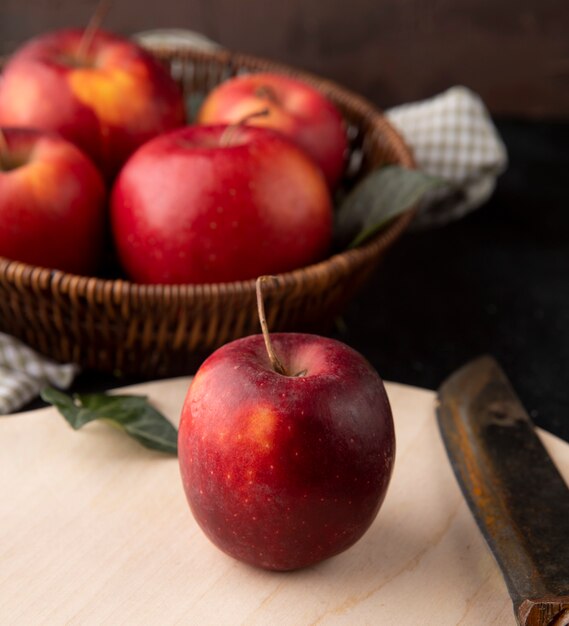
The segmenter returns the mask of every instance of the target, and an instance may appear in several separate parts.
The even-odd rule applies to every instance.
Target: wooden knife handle
[[[560,597],[554,596],[532,600],[526,599],[518,606],[516,611],[519,624],[522,626],[569,626],[569,596]]]

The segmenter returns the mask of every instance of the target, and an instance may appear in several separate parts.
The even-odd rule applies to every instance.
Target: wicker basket
[[[227,341],[259,331],[253,280],[233,283],[201,285],[138,285],[125,281],[76,276],[0,258],[0,330],[18,337],[40,352],[62,362],[74,362],[86,368],[152,378],[193,372],[206,354]],[[397,163],[410,167],[414,165],[411,153],[397,133],[377,110],[360,97],[328,81],[261,59],[225,51],[213,52],[154,50],[155,54],[168,64],[174,77],[181,82],[186,94],[205,93],[228,77],[244,71],[275,71],[299,77],[314,85],[337,104],[353,132],[351,149],[363,153],[362,172],[385,163]],[[412,218],[412,212],[400,217],[367,245],[334,256],[318,264],[281,275],[266,284],[266,305],[268,322],[272,330],[314,330],[322,332],[364,283],[387,249],[404,230]]]

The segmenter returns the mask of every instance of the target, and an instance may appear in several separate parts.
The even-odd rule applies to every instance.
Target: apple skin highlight
[[[278,333],[270,335],[275,349],[288,372],[301,375],[284,376],[272,370],[261,334],[225,344],[204,362],[190,386],[182,412],[179,435],[179,459],[184,490],[196,521],[215,545],[238,560],[269,570],[292,570],[308,566],[344,551],[360,539],[377,515],[389,483],[396,451],[391,411],[381,378],[363,357],[343,343],[317,336],[293,333]]]

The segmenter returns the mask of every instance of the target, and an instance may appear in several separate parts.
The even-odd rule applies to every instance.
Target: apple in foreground
[[[185,117],[182,95],[178,87],[162,65],[140,46],[128,40],[99,30],[91,36],[80,30],[64,30],[45,34],[31,40],[14,53],[4,69],[0,86],[0,124],[7,126],[30,127],[56,131],[86,152],[108,177],[112,177],[132,152],[140,145],[159,133],[183,125]]]
[[[297,146],[279,134],[266,129],[244,126],[188,126],[153,139],[135,153],[120,172],[113,189],[111,203],[111,222],[120,262],[132,280],[142,283],[212,283],[250,279],[262,274],[285,272],[322,259],[330,246],[332,226],[332,207],[329,191],[320,170]]]
[[[375,519],[389,484],[395,453],[394,430],[390,406],[381,378],[361,355],[340,342],[318,336],[292,333],[272,334],[270,338],[286,374],[277,373],[271,364],[261,334],[228,343],[205,360],[192,382],[183,407],[178,440],[179,460],[184,489],[195,519],[213,543],[234,558],[270,570],[289,570],[305,567],[344,551],[359,539]]]
[[[101,253],[106,211],[106,190],[100,173],[92,163],[77,147],[58,136],[43,132],[23,129],[0,129],[0,255],[10,259],[79,274],[90,274],[95,270]]]
[[[331,101],[320,92],[303,81],[279,74],[265,73],[256,73],[237,77],[223,82],[208,95],[199,111],[197,121],[204,124],[235,123],[250,114],[265,108],[270,112],[267,116],[251,118],[248,124],[273,128],[284,134],[294,141],[310,155],[321,168],[330,187],[334,188],[338,183],[344,170],[347,151],[347,140],[346,131],[341,114]]]

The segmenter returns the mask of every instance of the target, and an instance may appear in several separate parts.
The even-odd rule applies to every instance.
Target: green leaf
[[[378,232],[397,216],[412,208],[427,191],[443,185],[444,181],[419,171],[392,165],[372,171],[348,194],[341,204],[336,214],[335,233],[336,244],[342,249],[353,248],[360,245]]]
[[[186,104],[187,116],[190,123],[195,123],[196,118],[199,111],[206,97],[205,93],[201,92],[193,92],[187,96],[186,100]]]
[[[41,391],[41,399],[55,406],[73,428],[77,430],[92,421],[100,419],[105,420],[120,428],[145,447],[177,455],[177,430],[169,421],[148,402],[146,396],[126,395],[84,394],[77,394],[72,397],[51,387],[47,387]]]

